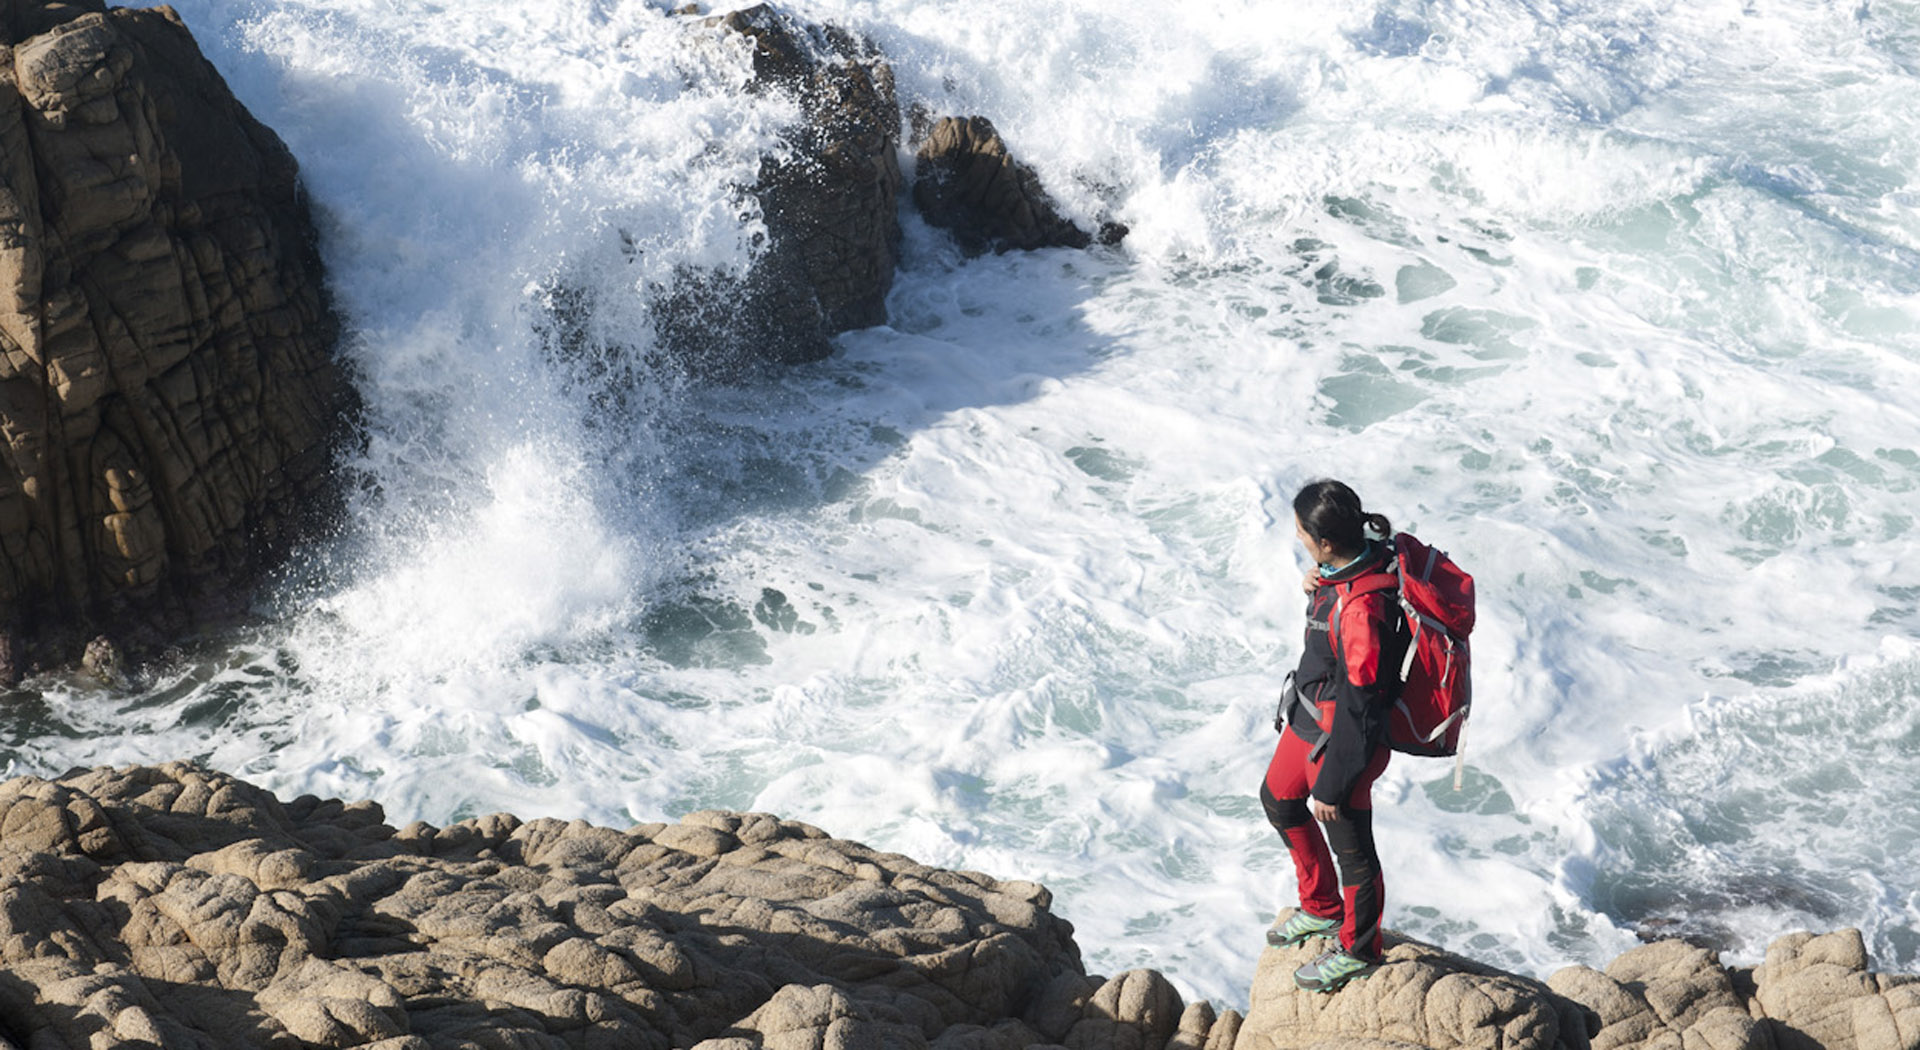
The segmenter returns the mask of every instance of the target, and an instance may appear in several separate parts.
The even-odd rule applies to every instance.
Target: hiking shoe
[[[1297,945],[1313,937],[1332,937],[1341,925],[1339,921],[1315,916],[1302,910],[1297,910],[1282,924],[1266,931],[1266,940],[1273,947],[1282,948]]]
[[[1294,977],[1297,987],[1304,990],[1325,993],[1333,992],[1353,980],[1370,974],[1377,965],[1377,961],[1369,961],[1340,946],[1325,951],[1312,961],[1296,970]]]

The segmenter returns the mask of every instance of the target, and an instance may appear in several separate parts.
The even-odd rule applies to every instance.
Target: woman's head
[[[1391,524],[1385,516],[1365,511],[1357,494],[1342,482],[1331,479],[1320,479],[1307,484],[1295,496],[1293,506],[1297,527],[1311,550],[1322,546],[1331,554],[1352,556],[1361,552],[1366,546],[1366,528],[1371,527],[1382,537],[1392,536]]]

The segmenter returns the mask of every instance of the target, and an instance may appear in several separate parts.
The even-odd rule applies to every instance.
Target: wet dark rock
[[[110,638],[102,635],[91,639],[84,648],[80,663],[81,669],[103,685],[116,686],[125,682],[125,665],[119,649]]]
[[[825,358],[836,333],[886,323],[885,298],[893,280],[899,235],[896,202],[902,180],[898,159],[901,116],[890,65],[873,43],[832,25],[807,23],[764,3],[706,21],[710,28],[742,35],[752,43],[753,78],[747,90],[790,95],[803,115],[784,135],[785,149],[764,159],[754,186],[742,188],[763,217],[767,237],[746,277],[683,271],[672,287],[656,289],[655,328],[669,357],[698,373],[726,377],[761,364],[792,364]],[[1127,229],[1109,221],[1090,234],[1062,216],[1031,167],[1013,158],[990,122],[978,116],[926,122],[916,153],[915,204],[929,223],[949,229],[970,253],[1119,243]],[[558,298],[557,344],[565,344],[567,303],[564,291]]]
[[[797,363],[826,357],[836,333],[885,323],[885,298],[893,280],[898,232],[896,201],[901,181],[897,155],[900,117],[891,68],[871,43],[835,26],[805,23],[769,5],[757,5],[710,21],[715,30],[741,34],[753,43],[754,92],[783,92],[797,100],[803,116],[784,136],[789,149],[763,161],[756,184],[745,189],[758,203],[769,241],[744,281],[708,274],[688,274],[661,301],[656,324],[668,349],[701,371],[724,375],[758,363]]]
[[[9,689],[17,684],[22,675],[20,647],[12,631],[0,625],[0,689]]]
[[[1109,222],[1092,235],[1061,215],[1033,168],[1012,157],[992,123],[986,117],[943,117],[931,125],[916,150],[916,173],[912,194],[917,209],[930,225],[950,230],[963,251],[972,254],[1057,247],[1085,248],[1094,243],[1115,244],[1126,235],[1126,228]]]

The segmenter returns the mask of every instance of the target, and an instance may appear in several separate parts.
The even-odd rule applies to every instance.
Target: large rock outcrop
[[[665,299],[657,317],[665,344],[707,370],[724,373],[753,362],[795,363],[827,357],[833,334],[886,322],[885,298],[893,279],[899,235],[896,202],[901,183],[898,150],[901,119],[891,68],[872,43],[835,26],[806,23],[764,3],[707,21],[714,30],[738,34],[751,43],[754,75],[749,91],[786,93],[796,100],[803,117],[784,134],[786,149],[763,160],[756,185],[744,189],[756,199],[766,227],[768,242],[745,282],[692,273]]]
[[[6,0],[0,33],[0,630],[44,639],[59,629],[181,619],[225,600],[323,506],[329,441],[351,395],[331,357],[337,327],[324,296],[312,225],[288,149],[237,102],[171,8],[107,10],[100,0]]]
[[[666,347],[705,370],[725,374],[755,362],[794,363],[825,358],[836,333],[886,323],[885,299],[894,275],[899,231],[895,204],[903,181],[898,158],[902,117],[889,64],[875,45],[836,26],[806,23],[764,3],[704,22],[751,41],[754,75],[748,91],[786,93],[798,102],[802,118],[785,134],[785,151],[764,160],[755,186],[742,188],[758,202],[768,241],[745,281],[704,274],[685,274],[679,287],[665,292],[655,318]],[[931,225],[949,229],[965,253],[1116,244],[1128,231],[1108,221],[1091,235],[1063,216],[1031,167],[1013,157],[989,120],[978,117],[917,118],[913,203]]]
[[[1084,974],[1067,923],[1051,915],[1044,887],[928,867],[768,815],[707,812],[619,831],[577,822],[492,815],[445,827],[385,825],[379,806],[302,798],[289,803],[227,776],[180,764],[13,780],[0,786],[0,1039],[41,1050],[142,1046],[184,1047],[702,1047],[706,1050],[843,1047],[1017,1048],[1035,1046],[1223,1049],[1239,1016],[1186,1005],[1161,975],[1143,970],[1106,980]]]

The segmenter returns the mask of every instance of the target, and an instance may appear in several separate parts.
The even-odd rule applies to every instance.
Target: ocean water
[[[368,442],[343,464],[356,492],[346,535],[305,552],[263,602],[259,625],[114,689],[46,676],[8,697],[0,729],[5,772],[55,774],[71,766],[195,757],[280,792],[378,798],[396,823],[507,810],[624,825],[714,807],[768,810],[931,863],[1045,881],[1096,972],[1159,967],[1187,994],[1243,1007],[1265,925],[1293,896],[1290,865],[1253,796],[1273,743],[1271,709],[1304,627],[1288,499],[1303,481],[1332,474],[1477,575],[1476,699],[1460,790],[1450,762],[1397,757],[1376,790],[1391,926],[1524,973],[1608,960],[1646,931],[1699,937],[1750,963],[1777,932],[1860,926],[1880,969],[1920,969],[1920,532],[1920,6],[1910,3],[1338,0],[1309,16],[1236,0],[1165,4],[824,0],[791,8],[869,34],[893,59],[904,104],[989,116],[1074,215],[1128,223],[1122,247],[968,259],[909,214],[886,326],[843,335],[831,360],[721,388],[690,380],[653,356],[647,305],[678,266],[749,270],[759,217],[736,191],[796,113],[787,101],[742,96],[747,57],[717,33],[638,1],[176,0],[208,56],[302,163],[369,412]]]

